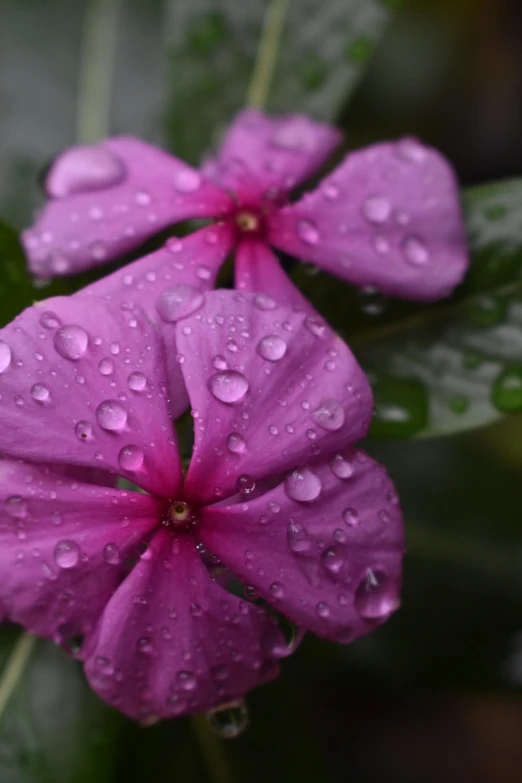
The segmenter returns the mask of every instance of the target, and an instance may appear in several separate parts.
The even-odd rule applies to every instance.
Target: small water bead
[[[143,373],[139,372],[132,372],[128,377],[127,382],[130,389],[137,392],[141,392],[146,388],[147,384],[147,378]]]
[[[0,373],[5,372],[9,367],[11,363],[12,357],[11,349],[5,341],[0,339]]]
[[[284,590],[282,585],[278,582],[273,582],[269,588],[270,595],[271,595],[275,598],[282,598],[284,594]]]
[[[40,317],[39,322],[42,327],[46,329],[53,329],[57,328],[61,325],[61,321],[56,314],[50,311],[45,311]]]
[[[151,194],[147,190],[141,189],[135,193],[134,198],[135,203],[141,206],[147,206],[151,203],[152,199]]]
[[[426,156],[426,150],[420,142],[413,138],[408,137],[401,139],[397,142],[396,149],[399,156],[403,159],[409,162],[418,163],[422,162]]]
[[[26,500],[19,496],[12,496],[7,498],[4,504],[5,513],[10,517],[14,519],[25,519],[28,514],[28,505]]]
[[[204,301],[204,294],[196,288],[188,284],[180,284],[165,289],[156,300],[155,304],[156,308],[162,319],[166,322],[175,322],[193,313],[203,305]]]
[[[298,222],[296,227],[297,235],[303,242],[311,246],[315,246],[319,242],[320,236],[318,229],[314,222],[307,219],[303,219]]]
[[[418,236],[410,236],[405,238],[402,244],[402,251],[407,262],[414,266],[423,266],[429,259],[429,253],[423,241]]]
[[[195,676],[192,672],[188,671],[179,671],[176,676],[177,683],[182,690],[187,691],[192,691],[196,689],[197,685],[197,680]]]
[[[276,335],[269,335],[262,338],[257,345],[257,351],[260,356],[268,361],[275,362],[283,358],[287,349],[287,344],[282,338]]]
[[[226,344],[226,349],[235,354],[238,350],[239,345],[238,347],[237,341],[232,338],[228,338]]]
[[[336,185],[327,183],[323,186],[322,191],[323,195],[326,200],[331,202],[336,201],[339,197],[340,193],[339,189]]]
[[[77,325],[64,325],[54,334],[54,346],[57,352],[63,357],[70,360],[75,361],[79,360],[86,352],[88,347],[89,339],[87,332],[81,327]]]
[[[287,532],[287,541],[289,549],[293,552],[298,553],[303,553],[309,551],[311,547],[311,540],[309,535],[303,525],[292,520],[288,523]]]
[[[328,617],[330,613],[330,611],[329,607],[327,603],[323,601],[321,601],[317,603],[316,608],[316,612],[319,617],[324,618]]]
[[[326,399],[321,402],[318,408],[313,411],[312,416],[316,423],[323,429],[329,431],[335,431],[339,429],[343,426],[345,418],[344,408],[338,401],[331,399]]]
[[[330,460],[329,464],[332,471],[337,478],[344,480],[348,479],[354,474],[354,465],[341,454],[337,454]]]
[[[222,355],[215,355],[213,358],[212,363],[215,369],[220,370],[225,370],[227,367],[227,362],[224,356]]]
[[[343,521],[350,527],[354,527],[357,526],[359,522],[357,510],[353,508],[345,508],[342,514]]]
[[[96,241],[91,244],[89,248],[90,254],[92,259],[99,261],[106,259],[108,254],[107,248],[102,242]]]
[[[399,602],[396,583],[392,580],[383,568],[377,567],[367,569],[358,586],[355,593],[355,607],[361,616],[368,619],[379,619],[384,618],[390,613],[398,608]]]
[[[321,556],[321,560],[324,566],[330,573],[335,574],[339,573],[345,561],[343,550],[339,547],[333,546],[324,551]]]
[[[63,569],[67,569],[75,567],[78,563],[80,558],[80,550],[78,545],[75,541],[69,540],[62,540],[57,543],[54,550],[54,558],[58,566]]]
[[[79,421],[75,427],[75,433],[78,439],[82,441],[86,441],[92,439],[92,426],[89,422],[85,421]]]
[[[390,243],[387,238],[381,235],[375,235],[372,240],[373,246],[376,252],[382,255],[387,254],[390,250]]]
[[[247,728],[249,720],[247,708],[243,700],[238,700],[220,706],[207,712],[206,717],[210,727],[215,734],[224,739],[232,739],[238,736]]]
[[[389,217],[392,211],[392,207],[388,199],[382,196],[370,196],[363,202],[362,211],[365,218],[372,223],[380,224],[385,222]]]
[[[294,469],[286,478],[285,483],[285,492],[290,499],[300,502],[310,502],[319,497],[322,487],[320,478],[308,468]]]
[[[113,374],[115,369],[114,360],[106,358],[101,360],[98,366],[99,373],[104,376],[108,376]]]
[[[326,338],[328,330],[326,324],[319,317],[315,316],[307,316],[304,321],[305,328],[313,335],[322,339]]]
[[[245,396],[249,388],[249,383],[243,374],[237,371],[229,370],[216,373],[209,379],[209,388],[214,397],[221,402],[228,404],[232,404],[240,402]]]
[[[245,495],[251,494],[254,490],[256,486],[255,478],[247,474],[243,474],[238,477],[236,484],[237,491],[242,494]]]
[[[38,402],[44,403],[50,400],[50,392],[48,388],[41,383],[37,383],[32,386],[31,391],[31,395],[34,400]]]
[[[208,266],[204,265],[199,265],[196,269],[196,276],[201,280],[206,281],[210,280],[212,274],[211,270]]]
[[[195,170],[188,168],[182,168],[175,176],[174,181],[174,185],[177,190],[182,193],[190,193],[194,192],[200,188],[202,180],[201,175]]]
[[[119,565],[121,561],[120,552],[118,546],[114,543],[109,543],[104,547],[103,554],[104,561],[109,564],[114,565]]]
[[[244,452],[246,447],[246,443],[244,438],[241,434],[236,432],[233,432],[228,435],[226,442],[227,447],[229,451],[235,454],[240,454]]]
[[[144,460],[144,452],[140,447],[134,444],[130,444],[122,448],[118,456],[118,461],[121,468],[126,471],[134,472],[139,470],[142,468]]]
[[[115,185],[122,181],[126,175],[126,166],[120,158],[102,145],[79,146],[68,149],[59,156],[52,166],[47,176],[45,185],[47,194],[55,198],[62,198],[72,194],[105,188]]]
[[[99,405],[96,411],[96,418],[100,427],[110,432],[119,432],[123,430],[127,423],[128,414],[123,405],[118,400],[106,400]]]
[[[267,295],[261,293],[254,296],[253,302],[254,306],[263,311],[269,311],[275,309],[277,305],[274,299]]]

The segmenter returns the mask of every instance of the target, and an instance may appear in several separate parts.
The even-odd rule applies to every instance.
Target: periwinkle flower
[[[338,130],[299,115],[271,117],[249,108],[238,115],[227,132],[216,159],[206,161],[200,172],[161,150],[132,137],[113,137],[95,146],[70,148],[55,160],[45,182],[50,200],[24,239],[32,271],[42,277],[73,273],[103,263],[139,247],[148,237],[186,218],[213,218],[216,223],[198,249],[198,261],[191,270],[201,288],[212,287],[222,259],[236,246],[236,288],[263,291],[270,282],[279,289],[279,300],[295,303],[296,293],[283,274],[271,247],[316,265],[358,286],[374,286],[384,293],[425,301],[449,295],[466,271],[468,260],[457,186],[451,167],[440,153],[412,138],[376,144],[350,154],[313,190],[292,204],[289,196],[324,164],[341,139]],[[191,239],[172,239],[166,246],[175,255]],[[140,275],[141,266],[135,264],[129,275]]]
[[[395,491],[383,468],[352,445],[366,434],[373,404],[367,381],[346,345],[318,318],[254,294],[217,291],[199,295],[179,313],[169,326],[178,350],[174,360],[164,333],[137,307],[130,309],[95,295],[51,299],[29,309],[0,332],[0,615],[60,644],[78,635],[84,638],[79,653],[94,691],[121,711],[143,722],[208,709],[240,696],[277,673],[277,660],[290,650],[270,612],[229,592],[224,577],[231,572],[254,594],[302,628],[346,644],[385,621],[398,605],[403,545],[402,521]],[[169,374],[180,367],[194,418],[195,445],[188,472],[183,475],[171,413],[182,405],[168,396]],[[119,476],[144,492],[120,488]]]

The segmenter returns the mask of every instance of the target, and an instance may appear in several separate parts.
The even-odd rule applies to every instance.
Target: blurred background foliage
[[[522,413],[522,5],[513,0],[291,0],[267,108],[276,111],[304,111],[337,122],[347,134],[345,150],[403,134],[415,134],[442,150],[452,161],[460,178],[473,263],[468,279],[450,300],[426,306],[387,300],[374,290],[359,292],[314,269],[285,263],[299,285],[350,343],[375,386],[376,416],[365,447],[385,465],[396,483],[405,515],[408,541],[402,609],[385,627],[345,648],[307,636],[298,652],[285,662],[281,678],[249,695],[250,726],[236,741],[222,742],[189,718],[144,729],[131,724],[91,695],[76,664],[52,644],[39,641],[0,718],[0,780],[4,783],[114,783],[151,779],[231,783],[272,780],[371,783],[518,783],[522,776],[522,541],[521,529]],[[140,134],[195,162],[216,142],[235,110],[245,102],[267,5],[259,0],[3,0],[0,33],[0,317],[4,324],[35,299],[77,290],[89,276],[49,283],[28,279],[17,235],[42,199],[37,183],[48,162],[63,146],[117,132]],[[0,631],[0,667],[5,665],[18,635],[12,627]]]

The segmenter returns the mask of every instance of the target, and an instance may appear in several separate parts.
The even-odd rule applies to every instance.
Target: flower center
[[[194,509],[184,501],[174,501],[169,507],[163,522],[164,526],[172,530],[188,529],[198,523],[198,517]]]
[[[237,213],[235,217],[236,224],[243,233],[256,233],[260,231],[261,225],[261,218],[253,212],[242,210]]]

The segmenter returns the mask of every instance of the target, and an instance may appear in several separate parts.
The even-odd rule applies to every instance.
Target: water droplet
[[[45,185],[48,195],[55,198],[61,198],[77,193],[105,188],[115,185],[122,181],[126,174],[126,167],[122,160],[107,149],[101,146],[78,146],[67,150],[58,157],[52,166],[47,176]]]
[[[330,611],[329,607],[327,603],[323,601],[321,601],[317,603],[316,608],[316,614],[320,617],[325,618],[329,616],[330,612]]]
[[[227,367],[227,362],[224,356],[222,355],[217,355],[213,357],[212,363],[215,369],[221,370],[225,370]]]
[[[106,376],[113,375],[115,367],[114,363],[112,359],[105,358],[101,360],[98,366],[99,371],[102,375]]]
[[[493,385],[492,394],[492,401],[496,408],[501,411],[506,413],[518,411],[522,409],[522,365],[513,365],[505,368],[497,377]]]
[[[253,302],[254,306],[261,310],[266,311],[273,310],[277,306],[275,300],[269,296],[261,293],[254,296]]]
[[[396,584],[382,568],[377,567],[367,569],[358,586],[355,593],[355,607],[361,616],[368,619],[379,619],[384,618],[398,607],[399,603]]]
[[[27,517],[28,511],[28,506],[26,501],[24,498],[17,496],[12,496],[7,498],[4,504],[6,514],[12,518],[17,519],[23,519]]]
[[[305,219],[299,221],[297,224],[297,236],[306,244],[314,246],[319,242],[320,235],[316,225],[310,220]]]
[[[145,390],[147,383],[147,378],[143,373],[139,372],[134,372],[129,375],[127,381],[128,385],[131,390],[139,392]]]
[[[53,329],[57,328],[61,325],[61,321],[55,313],[49,311],[45,311],[40,317],[39,322],[42,327],[48,329]]]
[[[99,405],[96,411],[96,418],[99,426],[108,431],[113,432],[119,432],[123,430],[127,422],[128,415],[126,410],[120,402],[116,400],[106,400]]]
[[[2,373],[10,367],[12,357],[11,350],[5,341],[0,340],[0,373]]]
[[[59,567],[65,569],[72,568],[78,564],[80,556],[80,550],[78,545],[75,541],[69,540],[62,540],[57,543],[54,552],[54,559]]]
[[[343,551],[340,547],[333,546],[328,548],[322,553],[321,560],[326,569],[333,574],[337,574],[341,569],[344,563],[345,559]]]
[[[236,483],[236,487],[238,492],[244,495],[251,494],[254,490],[256,486],[255,478],[247,474],[242,474],[244,475],[239,476]]]
[[[210,727],[218,736],[224,739],[231,739],[237,737],[247,728],[249,720],[247,708],[244,701],[240,700],[224,704],[207,712],[206,716]]]
[[[142,468],[144,460],[144,452],[139,446],[133,444],[123,447],[119,453],[118,460],[121,468],[126,471],[137,471]]]
[[[57,352],[65,358],[74,361],[79,360],[87,351],[89,339],[87,332],[82,327],[75,325],[64,325],[55,333],[54,340],[54,346]]]
[[[358,514],[355,508],[347,508],[342,512],[343,521],[350,527],[355,527],[359,522],[358,518]]]
[[[402,251],[407,262],[415,266],[420,266],[426,263],[429,258],[429,254],[425,245],[421,239],[415,236],[410,236],[405,238],[402,244]]]
[[[121,560],[118,546],[114,543],[109,543],[104,547],[103,554],[104,561],[109,564],[116,565],[120,564]]]
[[[245,452],[246,444],[245,440],[241,434],[236,432],[231,432],[227,438],[226,443],[227,447],[232,453],[239,454]]]
[[[39,402],[44,403],[48,401],[50,397],[50,392],[48,388],[41,383],[37,383],[32,386],[31,391],[31,395],[33,399]]]
[[[141,206],[147,206],[151,203],[152,199],[150,193],[144,189],[140,189],[135,193],[134,198],[135,203]]]
[[[373,246],[377,253],[382,254],[387,254],[390,250],[390,244],[387,238],[381,235],[376,235],[373,239]]]
[[[237,403],[243,399],[249,387],[249,383],[243,374],[239,372],[231,370],[227,370],[214,374],[210,379],[209,384],[209,388],[214,397],[222,402],[229,404]]]
[[[336,201],[339,197],[340,193],[339,189],[336,185],[327,183],[323,185],[322,191],[324,198],[328,201]]]
[[[304,321],[304,325],[309,332],[315,336],[324,339],[327,335],[327,327],[324,321],[318,317],[310,315],[306,317]]]
[[[183,193],[190,193],[194,192],[200,188],[202,180],[201,175],[195,170],[188,168],[183,168],[175,174],[174,182],[176,190]]]
[[[398,141],[396,147],[398,155],[403,159],[409,162],[420,163],[426,158],[426,150],[422,145],[422,144],[415,139],[411,138],[403,138]]]
[[[79,421],[75,427],[75,433],[78,439],[82,441],[86,441],[92,439],[92,426],[89,422],[85,421]]]
[[[300,502],[309,502],[314,500],[319,496],[322,487],[320,478],[308,468],[303,468],[299,469],[294,469],[287,477],[285,481],[285,490],[288,497],[293,500]]]
[[[284,357],[287,349],[287,344],[283,339],[276,335],[269,335],[262,338],[257,345],[257,353],[263,358],[269,361],[275,362]]]
[[[197,680],[195,676],[192,672],[188,671],[179,671],[176,676],[177,682],[181,689],[185,691],[193,691],[197,686]]]
[[[287,541],[289,549],[293,552],[300,553],[307,552],[311,546],[311,540],[305,528],[301,524],[291,520],[288,525],[287,530]]]
[[[362,211],[365,218],[372,223],[380,224],[385,222],[389,217],[391,213],[392,207],[388,199],[381,196],[370,196],[363,202]]]
[[[351,477],[354,472],[354,465],[340,454],[336,454],[330,461],[330,467],[333,473],[339,478],[345,480]]]
[[[269,586],[269,591],[272,596],[276,598],[281,598],[284,594],[283,586],[278,582],[274,582]]]
[[[312,416],[316,423],[325,430],[330,431],[335,431],[341,428],[345,419],[345,415],[343,407],[338,401],[331,399],[326,399],[321,402],[318,408],[313,411]]]
[[[196,288],[187,284],[180,284],[168,288],[163,291],[157,299],[155,305],[162,319],[166,322],[175,322],[182,318],[186,317],[200,308],[204,302],[204,294]]]
[[[201,280],[206,281],[210,280],[212,273],[211,269],[205,265],[199,265],[196,269],[196,276]]]

